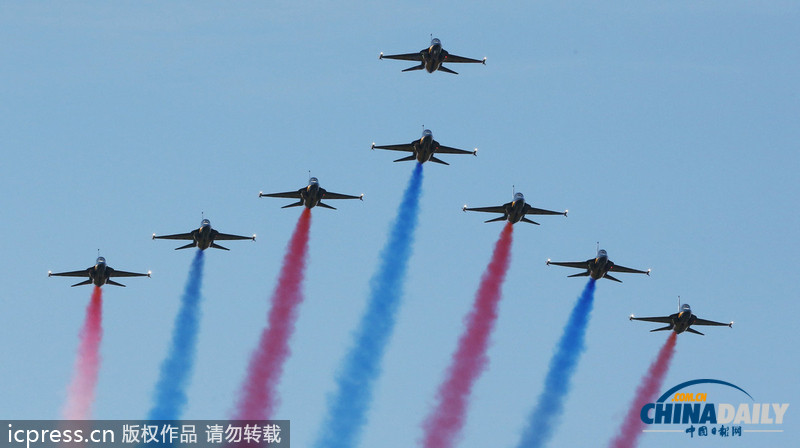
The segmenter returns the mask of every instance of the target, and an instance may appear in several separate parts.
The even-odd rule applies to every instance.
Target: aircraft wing
[[[150,274],[148,273],[138,273],[116,270],[111,270],[110,274],[109,272],[109,277],[135,277],[148,276],[149,278]]]
[[[525,204],[525,214],[544,215],[566,215],[566,212],[562,212],[546,210],[533,207],[528,204]]]
[[[400,144],[396,145],[384,145],[380,146],[376,145],[373,145],[372,149],[379,149],[390,150],[401,151],[414,152],[414,148],[413,144]]]
[[[447,53],[445,57],[443,62],[448,63],[481,63],[485,64],[485,59],[481,60],[463,57]]]
[[[610,269],[610,271],[616,272],[627,273],[636,273],[645,274],[649,275],[649,271],[645,271],[629,268],[622,266],[614,264]]]
[[[193,234],[194,233],[190,232],[188,233],[178,234],[159,236],[153,235],[153,239],[162,239],[185,240],[193,240]]]
[[[323,199],[362,199],[363,201],[363,196],[355,196],[329,192],[326,191],[323,197]]]
[[[468,151],[460,149],[444,146],[438,146],[435,150],[436,153],[460,154],[475,154],[475,151]]]
[[[652,322],[664,323],[671,324],[672,320],[671,316],[657,317],[645,317],[639,318],[631,316],[629,320],[634,320]]]
[[[464,211],[476,211],[480,212],[499,213],[505,214],[506,212],[504,206],[492,206],[488,207],[466,208],[464,208]]]
[[[73,271],[58,273],[48,273],[49,276],[57,276],[78,277],[89,277],[90,275],[89,273],[91,268],[84,269],[86,270]]]
[[[589,267],[589,263],[585,261],[581,262],[553,262],[548,260],[547,263],[549,265],[553,265],[582,269],[588,269]]]
[[[297,191],[293,191],[278,193],[260,193],[260,196],[272,197],[281,198],[291,198],[300,199],[301,195],[300,191],[295,190]]]
[[[255,240],[255,235],[251,236],[241,236],[221,233],[217,233],[214,237],[214,240]]]
[[[421,61],[423,60],[421,51],[414,53],[401,54],[389,55],[383,55],[381,52],[380,58],[393,59],[399,60],[416,61]]]
[[[694,325],[715,326],[732,326],[733,322],[727,323],[722,323],[698,318],[691,324]]]

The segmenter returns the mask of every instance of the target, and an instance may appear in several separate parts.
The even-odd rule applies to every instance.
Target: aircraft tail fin
[[[704,335],[704,334],[698,331],[691,328],[687,328],[686,331],[692,333],[700,335]]]
[[[73,285],[71,285],[72,287],[85,285],[92,284],[93,282],[91,278],[82,282],[77,283]]]
[[[120,283],[113,281],[109,279],[105,281],[108,284],[122,287],[126,287],[126,286]]]
[[[439,159],[434,156],[431,156],[430,161],[435,162],[441,164],[448,165],[450,164]]]
[[[610,275],[606,274],[605,273],[604,278],[608,278],[607,279],[622,283],[622,281]]]
[[[666,326],[661,328],[654,329],[649,332],[652,332],[661,331],[672,330],[673,326],[671,325]]]
[[[333,209],[331,210],[336,210],[336,208],[321,202],[320,202],[316,205],[324,208]]]
[[[437,69],[440,71],[441,71],[457,75],[458,73],[442,65]]]
[[[405,72],[419,70],[424,69],[424,64],[420,64],[419,66],[415,66],[402,70],[402,72]]]
[[[528,223],[534,224],[536,225],[540,225],[539,223],[531,220],[525,217],[521,218],[521,221]]]
[[[506,216],[501,216],[499,217],[485,221],[485,223],[495,222],[504,221],[507,219]]]
[[[187,244],[187,245],[176,248],[175,250],[185,249],[197,246],[195,242],[191,242],[193,243]]]
[[[589,271],[585,271],[587,272],[583,272],[576,274],[570,275],[567,277],[579,277],[588,276],[590,275]]]
[[[215,243],[212,243],[210,247],[216,248],[219,249],[228,251],[229,249],[225,247],[219,245]]]
[[[303,201],[301,199],[300,201],[281,207],[282,208],[287,208],[299,206],[304,205]]]
[[[412,154],[412,155],[395,160],[394,161],[394,162],[411,161],[412,161],[416,159],[415,155]]]

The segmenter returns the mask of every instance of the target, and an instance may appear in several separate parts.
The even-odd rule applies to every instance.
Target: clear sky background
[[[98,247],[113,268],[154,273],[152,279],[127,279],[128,288],[104,287],[102,361],[94,417],[131,420],[146,416],[193,253],[173,250],[180,242],[151,241],[149,235],[186,232],[199,226],[202,211],[222,233],[258,234],[257,242],[229,242],[230,252],[208,250],[203,290],[203,317],[186,418],[228,418],[265,318],[283,252],[301,209],[279,209],[289,201],[257,197],[258,192],[288,191],[306,185],[309,169],[329,191],[365,195],[365,201],[336,201],[337,211],[314,208],[305,294],[282,383],[278,418],[291,419],[294,446],[308,446],[317,434],[333,382],[367,298],[367,286],[413,163],[391,163],[398,154],[369,150],[371,144],[410,143],[426,125],[443,145],[479,150],[478,156],[442,156],[451,166],[426,164],[419,228],[397,325],[384,360],[361,446],[409,447],[419,440],[421,419],[429,412],[502,223],[482,224],[491,215],[460,213],[461,205],[490,206],[510,201],[513,185],[536,207],[571,211],[568,217],[540,217],[541,226],[516,224],[511,265],[489,354],[491,363],[474,388],[462,447],[513,447],[540,392],[551,353],[585,280],[565,278],[573,270],[545,266],[545,260],[576,261],[593,257],[597,240],[618,265],[653,269],[651,277],[621,274],[622,284],[600,280],[582,359],[552,446],[597,446],[612,438],[640,379],[668,333],[647,333],[655,324],[628,321],[627,315],[666,315],[676,311],[678,294],[702,318],[736,322],[733,328],[707,328],[705,337],[683,333],[664,388],[696,378],[722,379],[746,389],[758,402],[788,402],[800,407],[800,363],[797,350],[800,163],[800,4],[788,1],[644,2],[387,2],[268,2],[5,2],[0,5],[0,179],[2,303],[0,318],[0,416],[4,419],[56,419],[64,402],[91,287],[69,288],[71,279],[47,278],[47,271],[79,270],[93,265]],[[451,65],[460,75],[400,71],[413,63],[377,59],[378,53],[407,53],[427,47],[432,32],[452,54],[487,59],[487,65]],[[788,408],[783,434],[749,434],[738,440],[706,440],[705,446],[797,446],[800,424],[796,407]],[[687,436],[648,434],[641,446],[674,446]]]

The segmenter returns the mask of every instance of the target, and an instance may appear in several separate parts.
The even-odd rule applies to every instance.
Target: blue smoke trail
[[[371,399],[373,385],[380,372],[379,365],[396,320],[396,314],[403,291],[403,285],[417,222],[422,179],[422,165],[417,163],[404,194],[396,219],[391,228],[389,238],[380,255],[380,265],[370,282],[370,293],[368,307],[355,334],[355,344],[345,358],[344,363],[336,376],[337,390],[328,400],[328,410],[315,446],[351,448],[355,446],[366,421],[365,415]]]
[[[593,304],[595,285],[595,279],[590,279],[578,300],[572,311],[556,350],[551,360],[543,391],[539,398],[538,404],[531,414],[519,444],[518,448],[542,447],[551,438],[558,419],[563,411],[564,402],[570,388],[570,383],[580,356],[585,348],[585,334]]]
[[[200,315],[199,303],[201,298],[200,292],[202,279],[204,259],[204,251],[197,250],[191,266],[189,275],[181,301],[181,306],[175,321],[172,337],[172,343],[167,357],[161,365],[160,374],[154,394],[154,404],[148,415],[149,420],[179,420],[187,402],[186,390],[192,371],[196,346]]]

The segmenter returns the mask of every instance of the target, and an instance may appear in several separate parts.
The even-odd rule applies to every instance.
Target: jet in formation
[[[692,313],[689,304],[682,304],[679,312],[668,316],[658,317],[647,317],[637,318],[632,314],[628,319],[643,321],[664,323],[668,324],[667,326],[651,330],[651,332],[660,331],[672,330],[676,333],[679,334],[685,331],[700,335],[704,334],[690,327],[693,325],[714,326],[725,326],[732,327],[734,322],[724,323],[701,319]]]
[[[108,284],[122,287],[126,286],[110,279],[112,277],[150,277],[152,273],[138,273],[116,270],[108,266],[104,257],[97,257],[95,265],[83,270],[57,273],[48,272],[48,276],[83,277],[88,277],[87,280],[71,285],[72,287],[77,286],[93,284],[99,287]]]
[[[437,38],[432,38],[431,42],[429,47],[415,53],[389,55],[385,55],[381,52],[378,59],[391,59],[413,61],[419,61],[420,65],[411,67],[407,69],[401,70],[404,72],[424,69],[430,73],[437,71],[437,70],[453,74],[459,74],[441,64],[446,63],[480,63],[485,65],[486,59],[485,57],[481,60],[463,57],[451,54],[442,48],[441,41]]]
[[[487,223],[501,221],[507,221],[513,224],[521,221],[538,225],[540,224],[529,219],[525,215],[562,215],[567,216],[568,210],[562,212],[546,210],[533,207],[525,202],[524,195],[520,192],[514,193],[514,198],[511,202],[498,206],[469,208],[465,204],[462,209],[464,211],[473,211],[495,213],[501,213],[503,216],[485,221]]]
[[[607,251],[599,249],[596,257],[585,261],[573,262],[552,262],[549,258],[546,263],[548,265],[554,265],[580,269],[586,269],[586,272],[570,275],[567,277],[574,277],[589,276],[596,280],[603,278],[619,282],[622,281],[608,274],[610,271],[624,273],[634,273],[650,275],[650,268],[646,271],[639,270],[617,265],[608,259]]]
[[[307,186],[298,190],[280,193],[270,193],[266,194],[262,192],[259,193],[259,197],[270,197],[299,199],[299,201],[280,208],[286,208],[300,206],[304,206],[310,209],[316,206],[335,210],[335,208],[320,201],[324,200],[344,199],[359,199],[363,201],[363,193],[359,196],[348,195],[330,192],[320,187],[317,177],[311,177]]]
[[[211,247],[224,250],[230,250],[215,243],[215,241],[222,240],[251,240],[255,241],[257,235],[247,236],[242,236],[226,234],[221,233],[211,227],[209,219],[203,219],[200,228],[194,230],[188,233],[159,236],[153,234],[152,239],[192,240],[192,242],[184,246],[179,247],[174,250],[198,247],[201,251]]]
[[[432,132],[424,128],[421,138],[412,142],[407,144],[387,145],[378,146],[374,142],[371,149],[379,149],[410,152],[413,154],[393,161],[396,162],[417,160],[421,164],[430,160],[430,161],[446,165],[450,165],[434,156],[434,154],[468,154],[477,155],[477,148],[472,151],[468,151],[440,145],[437,141],[433,139]]]

